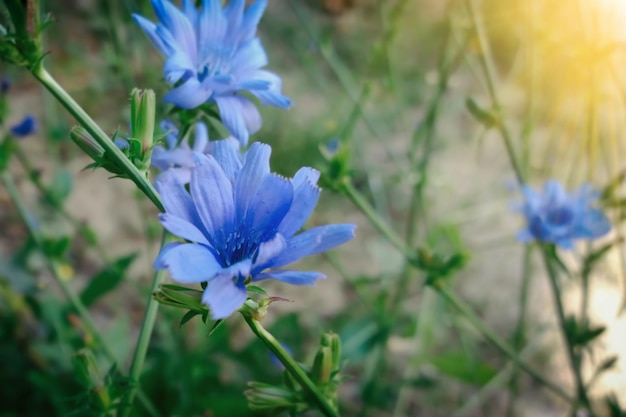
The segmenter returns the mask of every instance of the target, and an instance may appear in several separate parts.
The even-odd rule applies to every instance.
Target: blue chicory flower
[[[303,257],[320,253],[344,243],[354,236],[355,225],[343,224],[319,226],[296,235],[315,208],[320,192],[317,183],[320,173],[311,168],[301,168],[291,180],[269,172],[270,146],[254,142],[243,158],[228,141],[215,141],[212,155],[194,154],[195,166],[191,172],[190,193],[173,172],[165,171],[154,184],[161,196],[166,211],[160,215],[161,224],[171,233],[192,243],[172,242],[163,248],[155,261],[155,269],[168,269],[173,279],[184,284],[208,282],[201,301],[209,307],[214,319],[226,318],[240,307],[247,298],[245,284],[270,278],[296,285],[311,285],[325,276],[319,272],[276,269],[290,264]]]
[[[192,0],[183,0],[182,11],[177,8],[168,0],[151,0],[154,10],[161,23],[156,24],[137,14],[133,14],[134,21],[140,26],[157,48],[167,58],[163,69],[165,81],[175,86],[165,97],[165,101],[185,109],[192,109],[206,102],[217,103],[224,126],[245,146],[248,142],[249,136],[260,129],[262,121],[258,110],[252,101],[238,92],[246,91],[257,97],[262,104],[283,108],[291,106],[291,101],[281,94],[281,80],[277,75],[262,69],[269,61],[256,32],[258,23],[267,5],[267,0],[257,0],[244,11],[246,0],[231,0],[226,8],[222,9],[219,0],[203,0],[201,12],[196,9]]]
[[[13,136],[21,138],[32,134],[36,132],[38,127],[35,117],[31,115],[27,115],[18,123],[10,127],[10,131]]]
[[[191,171],[195,165],[194,158],[194,153],[211,154],[215,146],[213,145],[219,141],[209,141],[208,130],[206,124],[199,122],[195,125],[193,141],[192,147],[186,138],[179,139],[179,130],[171,121],[166,120],[161,123],[161,130],[167,133],[165,137],[165,146],[157,145],[153,149],[151,164],[163,172],[169,171],[178,177],[179,181],[185,184],[189,183],[191,178]],[[235,152],[239,153],[239,144],[236,139],[232,138],[223,139],[227,142],[221,146],[231,145]]]
[[[525,199],[521,209],[529,226],[518,233],[517,238],[523,242],[529,242],[535,240],[553,243],[565,249],[572,249],[574,239],[595,239],[604,235],[610,231],[612,225],[600,209],[593,207],[599,196],[588,183],[583,185],[571,194],[567,193],[559,182],[552,180],[545,182],[542,194],[536,193],[533,189],[525,185],[520,188]]]
[[[0,95],[4,95],[9,91],[11,84],[9,78],[5,76],[1,76],[0,79]]]

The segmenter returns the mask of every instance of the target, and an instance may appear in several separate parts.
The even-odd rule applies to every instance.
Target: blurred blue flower
[[[36,119],[32,115],[28,115],[23,118],[20,122],[10,127],[10,131],[13,136],[21,138],[32,134],[36,132],[38,127]]]
[[[609,232],[611,228],[610,222],[600,209],[593,207],[599,196],[589,184],[582,185],[573,194],[568,194],[559,182],[552,180],[545,183],[541,194],[536,193],[532,188],[524,185],[521,190],[525,199],[524,204],[520,208],[527,220],[528,227],[518,233],[517,238],[523,242],[529,242],[535,240],[553,243],[565,249],[572,249],[574,239],[594,239],[602,236]]]
[[[196,9],[192,0],[183,0],[182,11],[177,8],[168,0],[151,0],[154,10],[161,23],[156,24],[135,13],[133,18],[163,55],[167,58],[163,70],[166,81],[175,86],[165,97],[165,101],[186,109],[194,108],[206,102],[216,103],[220,112],[222,123],[244,146],[248,143],[249,136],[260,129],[262,121],[258,110],[253,102],[239,92],[246,91],[257,97],[262,104],[285,108],[291,106],[291,101],[281,94],[281,80],[277,75],[261,69],[269,62],[260,41],[256,36],[257,25],[267,5],[267,0],[257,0],[244,11],[245,0],[231,0],[226,8],[222,9],[220,0],[203,0],[201,12]]]
[[[179,130],[171,121],[166,120],[161,123],[161,130],[165,132],[169,132],[165,137],[165,146],[157,145],[153,150],[151,164],[162,171],[169,171],[177,176],[178,180],[185,184],[189,183],[191,178],[191,171],[195,164],[194,159],[194,153],[212,154],[215,145],[219,141],[209,141],[208,129],[204,123],[198,122],[195,126],[194,130],[193,145],[191,146],[186,138],[179,139]],[[225,139],[226,142],[220,146],[230,145],[237,154],[239,154],[239,144],[236,139],[232,138]]]
[[[2,76],[0,79],[0,95],[4,95],[5,94],[9,91],[11,84],[9,78],[5,76]]]
[[[193,243],[170,242],[163,248],[155,261],[155,269],[168,269],[174,280],[185,284],[208,282],[202,300],[210,308],[212,317],[218,319],[228,317],[247,300],[245,284],[270,278],[297,285],[311,285],[325,276],[319,272],[276,269],[292,263],[303,257],[320,253],[346,242],[354,236],[355,225],[346,224],[319,226],[296,235],[313,211],[320,193],[317,183],[320,173],[311,168],[301,168],[292,179],[287,179],[270,172],[269,162],[271,147],[257,142],[253,144],[242,158],[228,141],[215,141],[212,155],[194,154],[195,166],[191,172],[190,194],[175,174],[165,171],[154,184],[161,196],[166,212],[160,215],[161,224],[173,234]]]

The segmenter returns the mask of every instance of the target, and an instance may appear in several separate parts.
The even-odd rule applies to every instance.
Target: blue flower
[[[13,136],[20,137],[25,137],[32,134],[36,132],[38,127],[36,119],[32,115],[28,115],[22,119],[19,123],[14,125],[10,127],[10,131]]]
[[[588,184],[582,185],[573,194],[568,194],[559,182],[552,180],[545,183],[542,194],[538,194],[531,188],[524,185],[521,190],[525,199],[521,210],[527,219],[528,227],[518,233],[517,238],[523,242],[529,242],[535,240],[553,243],[565,249],[572,249],[574,239],[595,239],[604,235],[610,231],[612,225],[600,209],[593,207],[599,196]]]
[[[292,102],[281,94],[281,80],[277,75],[261,69],[269,62],[260,41],[256,36],[257,25],[267,5],[267,0],[257,0],[244,11],[245,0],[231,0],[226,8],[222,9],[219,0],[203,0],[201,12],[196,9],[192,0],[183,0],[182,12],[167,0],[151,0],[154,10],[161,23],[156,24],[134,13],[133,19],[144,31],[166,59],[163,70],[165,80],[176,87],[165,96],[165,101],[186,109],[192,109],[206,102],[216,103],[220,112],[222,123],[245,147],[251,135],[261,128],[261,117],[254,103],[238,92],[246,91],[257,97],[262,104],[286,109]]]
[[[161,123],[161,131],[169,132],[165,137],[165,146],[158,145],[154,147],[152,155],[151,164],[162,171],[169,171],[178,177],[179,181],[185,184],[190,183],[191,171],[195,165],[194,157],[194,153],[212,154],[216,145],[219,141],[209,141],[208,130],[206,125],[199,121],[195,126],[194,130],[193,145],[189,146],[189,141],[185,138],[179,139],[179,130],[171,121],[166,120]],[[232,138],[224,139],[225,143],[218,146],[231,146],[236,153],[239,154],[239,144],[236,139]]]
[[[174,242],[164,246],[155,262],[155,269],[168,269],[173,279],[184,284],[208,282],[202,300],[210,308],[212,317],[218,319],[227,317],[239,308],[247,298],[245,284],[270,278],[296,285],[311,285],[325,276],[319,272],[276,269],[290,264],[306,256],[317,254],[344,243],[353,237],[355,226],[348,224],[319,226],[296,235],[312,212],[317,202],[320,191],[316,184],[320,174],[312,168],[301,168],[292,179],[286,179],[270,172],[269,161],[271,148],[266,144],[253,143],[242,159],[237,151],[226,141],[215,141],[212,155],[194,154],[195,166],[191,172],[190,193],[172,172],[166,171],[155,181],[166,211],[160,215],[161,223],[169,232],[192,243]]]

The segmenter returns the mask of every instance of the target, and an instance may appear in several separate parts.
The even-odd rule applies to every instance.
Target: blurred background
[[[288,112],[262,107],[263,129],[253,138],[273,146],[272,169],[290,177],[302,165],[325,170],[324,147],[336,138],[351,146],[355,181],[382,215],[403,231],[416,178],[407,154],[415,147],[428,168],[418,238],[432,247],[466,253],[470,261],[455,279],[455,285],[481,316],[505,338],[519,342],[521,293],[526,294],[523,356],[568,390],[573,386],[545,280],[539,265],[533,265],[528,293],[522,291],[523,246],[514,239],[523,222],[509,207],[520,199],[501,137],[471,108],[489,108],[491,88],[497,94],[524,172],[535,187],[548,178],[559,178],[571,187],[587,181],[601,187],[626,173],[625,0],[482,0],[272,0],[258,30],[271,62],[267,68],[283,77],[283,92],[296,103]],[[469,324],[437,298],[424,296],[422,276],[412,278],[396,322],[387,325],[379,294],[394,289],[404,266],[402,257],[376,233],[349,201],[327,189],[309,225],[350,222],[358,224],[357,239],[330,254],[303,261],[329,276],[312,289],[268,284],[268,292],[294,302],[273,304],[265,323],[301,362],[311,362],[321,332],[334,329],[343,339],[346,377],[340,390],[342,416],[564,416],[568,408],[527,376],[518,374]],[[31,212],[50,241],[68,237],[66,276],[92,311],[121,364],[129,365],[147,296],[160,233],[156,212],[126,181],[110,178],[104,170],[82,170],[90,162],[68,138],[74,121],[26,71],[4,65],[0,73],[11,81],[9,125],[32,113],[39,120],[39,133],[19,142],[27,161],[10,164]],[[74,375],[71,353],[94,343],[54,284],[4,189],[0,189],[0,417],[92,415],[88,393]],[[42,0],[42,10],[55,20],[45,33],[48,69],[107,132],[128,131],[130,90],[134,87],[154,89],[161,98],[168,89],[161,76],[162,59],[131,19],[131,12],[154,18],[148,0]],[[159,413],[137,407],[137,415],[238,417],[272,415],[248,410],[243,392],[248,381],[277,382],[282,374],[239,318],[232,317],[209,337],[207,327],[198,319],[179,327],[182,312],[162,306],[141,383],[146,396],[153,399]],[[623,250],[613,250],[592,279],[591,320],[607,325],[596,357],[626,354],[626,321],[619,315],[623,301]],[[626,377],[623,359],[595,385],[598,398],[613,391],[626,407]],[[472,24],[472,11],[477,13],[490,49],[487,61],[495,76],[492,86],[482,77],[480,39]],[[414,139],[436,100],[438,104],[434,134],[427,142]],[[572,308],[580,303],[576,283],[566,283],[566,304]],[[615,225],[621,223],[623,201],[619,192],[613,204]],[[53,195],[44,195],[28,180],[36,177]],[[619,226],[608,239],[622,239]],[[564,258],[576,264],[576,251]],[[114,381],[122,389],[127,381]]]

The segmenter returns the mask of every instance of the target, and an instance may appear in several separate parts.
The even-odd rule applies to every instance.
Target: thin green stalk
[[[307,393],[322,413],[327,417],[339,417],[339,413],[331,406],[305,372],[273,336],[263,327],[261,323],[253,318],[249,314],[243,313],[242,314],[246,322],[257,337],[269,348]]]
[[[96,325],[88,311],[80,299],[71,288],[66,279],[63,278],[60,269],[60,265],[55,261],[46,256],[44,257],[55,280],[61,288],[64,294],[81,318],[88,331],[92,335],[106,357],[113,363],[117,362],[113,352],[99,332]],[[19,214],[27,228],[29,234],[39,249],[43,251],[43,238],[39,232],[33,217],[27,209],[18,191],[12,176],[8,169],[5,169],[0,176],[12,201],[14,202]]]
[[[545,378],[519,357],[514,348],[509,345],[503,340],[478,317],[464,301],[443,284],[436,284],[432,287],[449,303],[462,313],[468,321],[482,333],[484,337],[521,369],[525,371],[536,380],[564,400],[574,406],[577,406],[577,400],[569,395],[557,385]]]
[[[132,409],[132,405],[139,386],[139,381],[145,360],[149,344],[154,327],[159,307],[159,303],[155,299],[153,295],[159,288],[165,277],[165,270],[157,270],[154,274],[151,290],[144,315],[129,374],[131,385],[122,404],[120,415],[124,417],[129,415]],[[164,230],[161,241],[161,248],[167,243],[168,237],[168,233]]]
[[[99,332],[88,310],[63,277],[58,263],[46,256],[45,257],[46,261],[55,281],[57,282],[65,296],[76,311],[80,317],[87,330],[93,337],[99,347],[106,357],[111,363],[116,364],[117,360],[112,350],[106,341]],[[37,246],[42,250],[43,246],[43,238],[38,231],[38,228],[32,216],[27,209],[18,191],[12,176],[7,168],[0,176],[1,179],[6,188],[11,199],[14,203],[31,237]],[[151,416],[158,417],[159,413],[147,397],[140,391],[139,397],[142,404]]]
[[[531,268],[531,260],[532,250],[534,246],[530,245],[525,245],[522,266],[522,284],[520,292],[520,312],[513,338],[513,347],[519,352],[526,338],[526,323],[528,307],[528,299],[531,277],[532,279]],[[513,417],[515,401],[519,390],[519,373],[517,367],[513,372],[509,389],[510,393],[506,416]]]
[[[155,205],[160,211],[164,211],[159,195],[143,173],[139,171],[106,134],[67,92],[47,71],[41,61],[31,69],[31,73],[36,77],[90,134],[105,151],[108,157],[124,170],[126,174],[137,186]]]
[[[411,399],[411,389],[404,382],[408,381],[417,376],[418,364],[425,357],[426,345],[428,342],[429,334],[432,330],[433,317],[435,312],[436,293],[426,286],[421,296],[419,311],[416,317],[416,325],[412,342],[414,346],[411,359],[407,364],[402,377],[402,384],[397,398],[393,413],[393,417],[403,417],[407,415],[408,404]]]
[[[370,222],[387,240],[411,261],[415,261],[415,254],[404,242],[402,238],[388,225],[368,202],[358,190],[356,190],[352,184],[347,181],[341,184],[341,189],[345,194],[361,211],[368,219]]]
[[[478,39],[481,51],[480,56],[480,62],[485,78],[493,109],[500,117],[497,128],[503,138],[509,159],[518,181],[522,185],[524,181],[522,171],[515,156],[514,148],[511,136],[502,118],[502,107],[497,94],[496,87],[496,72],[491,57],[491,53],[485,32],[480,20],[474,0],[466,0],[466,4],[469,10]]]
[[[453,413],[450,417],[464,417],[472,415],[475,415],[476,409],[483,405],[511,379],[514,378],[516,370],[518,369],[513,362],[509,361],[494,377],[475,394],[460,408]],[[532,355],[539,347],[535,344],[530,344],[520,351],[519,357],[524,360]]]
[[[560,289],[558,281],[558,274],[554,267],[553,263],[550,259],[546,248],[542,247],[543,256],[546,269],[548,273],[550,284],[560,326],[566,346],[569,361],[574,375],[578,398],[584,407],[593,414],[590,403],[583,380],[580,366],[581,364],[580,358],[575,351],[571,341],[566,332],[568,327],[563,304],[560,294]],[[575,413],[578,404],[573,404]]]

